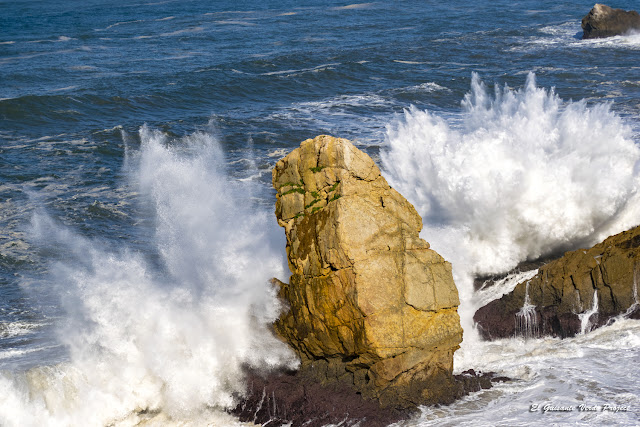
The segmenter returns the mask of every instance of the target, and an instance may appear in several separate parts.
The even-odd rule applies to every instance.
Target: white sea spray
[[[161,425],[199,422],[226,425],[236,423],[219,411],[233,404],[233,393],[243,390],[242,365],[266,368],[281,366],[296,367],[297,361],[291,351],[271,334],[269,327],[281,308],[267,280],[273,276],[284,277],[283,240],[270,213],[259,210],[250,203],[251,183],[233,181],[225,173],[222,153],[216,141],[207,133],[197,133],[177,141],[171,141],[160,133],[144,127],[140,130],[141,148],[127,162],[143,197],[150,203],[155,214],[155,238],[160,261],[152,263],[140,254],[126,248],[107,249],[100,241],[85,238],[41,212],[33,217],[33,241],[61,253],[59,260],[50,267],[50,277],[44,285],[56,287],[67,316],[58,331],[60,342],[68,347],[70,361],[53,366],[41,366],[26,372],[0,373],[0,424],[8,426],[132,425],[152,417]]]
[[[508,272],[520,262],[578,246],[588,246],[637,224],[640,216],[640,150],[633,140],[630,127],[604,103],[589,105],[584,101],[563,101],[553,91],[536,86],[534,73],[530,73],[523,88],[517,90],[496,86],[492,94],[475,72],[472,77],[471,92],[464,97],[460,116],[445,118],[429,112],[411,108],[387,128],[387,148],[381,152],[383,171],[392,186],[408,198],[423,217],[424,227],[421,236],[453,264],[454,276],[461,298],[460,312],[465,334],[461,351],[456,352],[456,367],[460,369],[474,367],[473,347],[479,344],[472,318],[479,305],[473,289],[473,274]]]

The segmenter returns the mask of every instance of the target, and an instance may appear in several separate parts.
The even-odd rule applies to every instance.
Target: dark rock
[[[635,11],[625,11],[621,9],[614,9],[608,6],[596,3],[589,13],[582,19],[583,39],[610,37],[618,35],[623,35],[634,30],[640,30],[640,15]]]
[[[353,426],[382,427],[409,418],[418,412],[404,409],[384,408],[374,399],[367,399],[353,389],[339,382],[320,383],[306,375],[304,371],[288,372],[280,371],[266,374],[253,370],[247,370],[247,392],[242,396],[237,396],[240,403],[230,412],[244,422],[253,422],[275,427],[284,425],[312,427],[318,427],[330,424],[339,424],[343,426]],[[509,381],[509,378],[496,376],[494,373],[480,374],[470,370],[454,376],[450,403],[467,394],[491,388],[492,383]]]
[[[580,315],[585,316],[594,309],[594,301],[598,304],[597,310],[588,320],[589,330],[605,325],[614,317],[622,315],[631,318],[640,317],[637,301],[638,297],[637,283],[640,278],[640,226],[611,237],[587,250],[579,250],[568,252],[562,257],[543,266],[531,280],[518,284],[513,291],[479,309],[474,315],[474,319],[482,336],[486,339],[513,337],[517,334],[517,315],[524,305],[527,292],[527,282],[529,287],[528,296],[531,307],[530,320],[536,323],[535,334],[555,336],[563,338],[573,336],[581,332],[582,320]]]
[[[240,403],[230,412],[244,422],[266,423],[270,426],[280,426],[290,424],[294,426],[316,427],[340,423],[345,426],[352,426],[360,422],[373,427],[382,427],[408,417],[409,413],[387,408],[383,409],[374,400],[366,400],[352,389],[338,382],[323,385],[299,372],[279,372],[264,374],[254,371],[248,371],[248,390],[246,396],[240,398]]]
[[[637,305],[632,306],[628,312],[627,317],[631,319],[640,320],[640,305],[639,305],[635,304]]]

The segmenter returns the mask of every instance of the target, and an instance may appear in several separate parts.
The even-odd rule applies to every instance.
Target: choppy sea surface
[[[339,2],[166,0],[149,2],[0,0],[0,426],[240,425],[224,411],[244,386],[241,366],[296,366],[295,356],[270,334],[268,326],[282,309],[267,281],[272,276],[287,280],[284,232],[275,224],[271,167],[306,138],[327,134],[348,138],[374,158],[391,184],[414,204],[424,219],[423,238],[452,263],[462,302],[460,309],[465,335],[455,359],[455,370],[493,371],[515,379],[441,408],[426,407],[405,426],[637,425],[640,420],[640,322],[621,318],[611,325],[567,340],[512,338],[488,343],[479,340],[471,320],[474,310],[516,285],[514,277],[484,291],[473,291],[473,276],[508,271],[521,261],[589,245],[640,223],[640,33],[582,42],[580,20],[594,4],[582,1]],[[624,0],[610,6],[637,10],[636,2]]]

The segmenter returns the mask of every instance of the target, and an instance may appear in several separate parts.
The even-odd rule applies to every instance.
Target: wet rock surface
[[[477,311],[474,316],[482,336],[486,339],[512,337],[517,334],[517,314],[522,310],[527,294],[533,311],[530,318],[537,323],[536,333],[564,338],[604,325],[616,316],[623,315],[634,319],[639,317],[638,294],[638,282],[640,278],[640,226],[608,238],[591,248],[567,252],[564,256],[541,267],[536,276],[527,282],[519,283],[512,292],[488,304]]]
[[[303,371],[262,373],[254,370],[247,370],[247,393],[239,399],[239,404],[230,412],[244,422],[258,423],[272,427],[288,425],[292,426],[319,427],[328,425],[382,427],[409,418],[418,412],[406,409],[383,408],[374,400],[368,400],[348,385],[338,382],[321,384],[313,377],[308,377]],[[508,381],[508,378],[495,376],[493,373],[483,374],[470,370],[458,375],[453,376],[451,402],[467,394],[489,388],[496,382]]]

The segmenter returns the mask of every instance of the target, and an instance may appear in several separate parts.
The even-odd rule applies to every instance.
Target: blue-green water
[[[483,299],[466,283],[473,273],[505,271],[521,260],[592,243],[640,222],[638,141],[640,129],[640,34],[582,42],[580,20],[594,4],[582,1],[455,2],[407,1],[351,4],[337,1],[166,1],[133,3],[94,1],[26,1],[0,2],[0,395],[0,424],[11,426],[136,424],[140,411],[158,415],[155,422],[229,425],[219,410],[231,404],[231,394],[243,387],[240,365],[296,364],[294,358],[269,334],[267,326],[280,309],[265,281],[273,276],[287,279],[283,233],[275,223],[270,177],[273,164],[305,139],[325,133],[350,139],[376,159],[391,183],[414,203],[426,222],[422,236],[455,265],[464,321]],[[637,421],[640,401],[637,381],[640,339],[636,322],[624,320],[614,329],[561,344],[553,341],[522,344],[510,339],[495,348],[475,341],[471,324],[465,324],[465,342],[456,361],[457,368],[482,367],[520,378],[521,382],[476,395],[448,409],[428,410],[415,423],[531,425],[541,421],[526,410],[534,402],[631,404],[631,413],[548,414],[544,421],[628,424]],[[634,1],[619,1],[614,7],[638,8]],[[604,366],[596,349],[607,349]],[[621,372],[608,378],[612,365]]]

